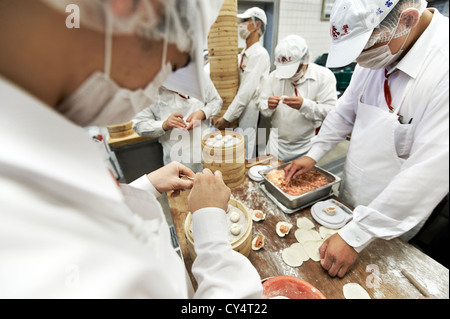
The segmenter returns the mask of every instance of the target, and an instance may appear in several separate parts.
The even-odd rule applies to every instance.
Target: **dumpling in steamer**
[[[231,235],[232,234],[236,236],[237,236],[241,233],[242,229],[242,227],[241,226],[237,224],[233,224],[230,228]]]

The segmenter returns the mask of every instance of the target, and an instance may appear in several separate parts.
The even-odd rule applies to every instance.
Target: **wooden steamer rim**
[[[108,131],[110,138],[123,138],[134,134],[135,133],[132,127],[132,121],[129,121],[124,123],[115,125],[107,126]]]
[[[242,231],[238,238],[231,243],[232,249],[240,253],[246,257],[248,257],[251,251],[252,231],[253,225],[251,216],[250,212],[245,205],[244,206],[241,202],[231,198],[228,204],[237,208],[243,212],[247,220],[247,225],[246,229]],[[196,258],[193,235],[191,229],[192,218],[192,214],[189,212],[186,218],[184,226],[185,236],[187,240],[189,253],[193,260]]]

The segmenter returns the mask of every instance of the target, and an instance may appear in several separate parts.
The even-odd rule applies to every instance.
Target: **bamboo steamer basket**
[[[215,23],[211,26],[208,38],[208,48],[210,67],[210,73],[211,79],[223,101],[222,109],[219,116],[214,116],[214,121],[223,116],[234,99],[239,87],[238,52],[238,30],[237,7],[237,0],[224,0],[223,4]],[[238,127],[238,120],[229,125],[229,129]]]
[[[231,188],[241,185],[245,179],[245,140],[242,135],[233,131],[228,130],[224,131],[217,131],[206,135],[202,141],[202,146],[203,166],[210,169],[214,172],[218,170],[222,172],[223,179],[226,185]],[[237,144],[231,146],[215,147],[206,145],[206,140],[209,138],[214,138],[218,135],[230,135],[240,140]]]
[[[128,121],[128,122],[120,124],[108,126],[107,128],[110,136],[110,138],[123,138],[131,135],[135,133],[132,127],[132,121]]]
[[[224,82],[233,81],[233,83],[236,83],[235,79],[235,75],[231,73],[225,74],[227,73],[223,73],[221,74],[211,74],[211,79],[214,81]]]
[[[248,257],[251,251],[252,233],[252,220],[250,212],[245,205],[238,201],[234,199],[230,199],[229,204],[230,205],[235,207],[242,211],[246,219],[247,223],[245,228],[237,238],[231,242],[232,249],[240,253],[246,257]],[[184,228],[186,238],[188,243],[188,247],[189,253],[193,260],[196,258],[196,254],[194,246],[194,241],[193,234],[191,230],[192,218],[192,214],[188,213],[185,221]]]

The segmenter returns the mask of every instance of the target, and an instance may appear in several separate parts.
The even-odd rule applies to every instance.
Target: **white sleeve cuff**
[[[314,107],[316,104],[316,102],[312,100],[304,98],[303,103],[299,110],[301,114],[308,115],[313,114],[314,112]]]
[[[361,229],[356,222],[352,221],[346,225],[337,232],[342,238],[345,242],[351,246],[359,253],[371,243],[375,238],[373,237],[367,232]]]
[[[143,176],[137,179],[131,183],[129,185],[134,187],[151,193],[157,198],[160,196],[161,196],[161,194],[151,183],[147,176],[148,175],[143,175]]]
[[[305,156],[307,156],[311,158],[317,162],[318,162],[327,154],[319,147],[314,147],[314,144],[313,146],[310,150]]]
[[[209,207],[200,209],[193,213],[193,233],[195,246],[201,246],[206,243],[217,242],[229,243],[227,233],[227,229],[226,212],[222,209],[214,207]]]

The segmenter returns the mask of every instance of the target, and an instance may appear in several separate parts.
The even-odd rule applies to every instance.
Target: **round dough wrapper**
[[[308,261],[310,257],[308,255],[306,251],[305,251],[303,246],[299,243],[295,243],[291,245],[290,248],[295,250],[301,257],[303,261],[304,262]]]
[[[307,218],[305,217],[301,217],[297,219],[297,227],[300,229],[305,230],[309,230],[314,228],[315,226],[313,222]]]
[[[323,243],[324,242],[320,240],[318,241],[309,241],[304,243],[303,246],[304,249],[307,255],[313,260],[317,262],[320,261],[320,256],[319,249]]]
[[[347,299],[371,299],[369,294],[367,292],[363,287],[356,283],[349,283],[345,285],[344,284],[343,291],[344,297]]]
[[[294,234],[296,238],[299,243],[303,244],[309,241],[317,241],[322,239],[321,235],[316,231],[311,229],[312,230],[307,230],[297,229]]]
[[[288,265],[292,267],[298,267],[302,265],[303,263],[303,259],[299,252],[291,247],[288,247],[282,251],[282,258],[284,262]]]

